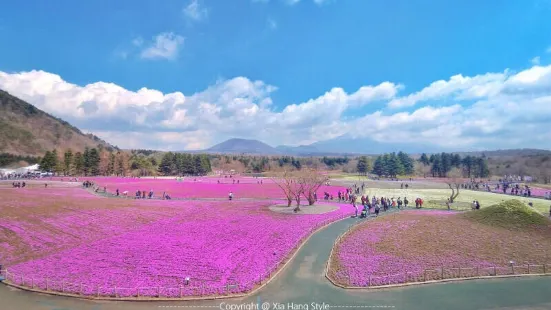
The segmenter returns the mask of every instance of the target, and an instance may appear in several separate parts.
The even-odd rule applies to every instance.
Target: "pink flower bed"
[[[352,212],[352,206],[342,204],[337,211],[315,215],[289,215],[271,212],[267,206],[282,201],[177,201],[108,199],[94,196],[77,189],[51,189],[19,190],[5,190],[9,197],[0,203],[0,211],[15,216],[7,216],[0,224],[1,261],[10,273],[10,281],[38,288],[90,295],[117,296],[163,296],[172,297],[196,295],[211,295],[249,291],[261,280],[267,279],[304,239],[316,229],[328,223],[349,216]]]
[[[435,221],[440,217],[457,216],[456,212],[427,210],[402,211],[399,220],[388,220],[384,217],[361,225],[347,235],[337,244],[332,261],[333,266],[332,277],[338,282],[350,286],[374,286],[391,284],[404,283],[407,271],[409,280],[423,278],[425,269],[437,269],[443,266],[447,268],[466,266],[484,268],[495,266],[492,262],[483,260],[473,255],[465,255],[465,253],[456,253],[449,249],[442,249],[438,252],[426,252],[422,250],[418,251],[410,248],[405,244],[401,244],[401,235],[417,229],[420,220],[416,219],[409,220],[405,219],[409,213],[424,216],[426,221],[431,222],[432,217]],[[424,227],[416,232],[426,237],[418,242],[428,242],[432,233]],[[395,254],[379,248],[382,242],[394,249]],[[465,239],[465,243],[470,241],[466,235],[455,236]],[[403,255],[396,255],[396,252],[404,252]]]
[[[128,196],[134,196],[137,190],[144,191],[148,191],[153,190],[154,196],[160,197],[164,191],[169,194],[172,198],[226,198],[231,191],[236,199],[243,198],[256,198],[260,199],[281,198],[285,198],[284,194],[280,188],[270,179],[259,179],[248,177],[227,178],[201,177],[196,178],[190,177],[186,178],[181,181],[174,179],[123,178],[106,177],[101,178],[84,178],[80,180],[91,180],[101,187],[106,187],[109,193],[115,193],[116,189],[121,193],[128,190]],[[336,197],[338,191],[344,191],[345,187],[329,186],[324,185],[318,191],[318,197],[322,198],[324,192],[328,192],[332,194]],[[239,180],[239,184],[233,182]],[[262,180],[262,184],[256,183]]]

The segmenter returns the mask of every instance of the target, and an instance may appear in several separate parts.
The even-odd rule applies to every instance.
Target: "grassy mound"
[[[513,199],[479,210],[462,214],[462,216],[471,221],[487,225],[505,228],[515,228],[519,229],[528,228],[545,228],[551,226],[551,221],[547,218],[532,208],[528,206],[519,200]]]

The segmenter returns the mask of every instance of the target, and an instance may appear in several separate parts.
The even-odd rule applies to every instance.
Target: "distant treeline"
[[[158,168],[159,172],[164,175],[205,175],[212,171],[210,160],[207,154],[199,154],[177,153],[169,152],[164,154]]]
[[[42,170],[70,176],[71,175],[98,176],[96,175],[126,175],[129,170],[129,155],[120,151],[114,152],[105,148],[100,149],[96,148],[85,148],[84,152],[79,152],[73,153],[70,149],[61,154],[55,149],[51,151],[47,151],[40,163],[40,169]]]
[[[27,162],[27,163],[32,165],[33,164],[39,163],[41,159],[40,157],[15,155],[7,153],[0,153],[0,167],[4,167],[21,161]]]
[[[430,174],[434,177],[447,177],[448,175],[454,168],[459,169],[463,177],[472,178],[485,178],[490,175],[490,171],[488,167],[488,162],[486,156],[484,155],[478,157],[469,155],[464,157],[462,157],[458,154],[447,153],[435,154],[430,155],[430,157],[423,153],[418,161],[426,167],[430,167]]]
[[[412,175],[414,172],[414,160],[407,154],[403,152],[396,153],[384,154],[377,157],[373,164],[372,173],[378,176],[383,176],[396,177],[399,175]],[[361,173],[360,169],[357,170]]]
[[[229,170],[233,169],[248,173],[259,173],[284,169],[294,169],[299,170],[305,167],[315,167],[325,169],[341,169],[352,160],[347,157],[305,157],[283,156],[235,155],[210,155],[213,162],[213,167],[222,170]]]
[[[73,153],[70,149],[60,154],[57,150],[48,151],[42,158],[27,156],[20,156],[4,153],[0,155],[0,167],[19,161],[25,161],[30,164],[39,163],[42,170],[53,172],[64,175],[83,175],[87,176],[102,175],[133,175],[138,176],[161,175],[204,175],[216,170],[243,172],[248,173],[260,173],[285,169],[295,169],[299,170],[305,167],[342,171],[366,175],[370,173],[380,176],[396,177],[402,175],[429,175],[435,177],[447,177],[459,173],[462,177],[475,178],[488,177],[490,173],[487,156],[462,156],[458,154],[444,153],[430,155],[424,154],[416,161],[404,152],[384,154],[374,158],[366,156],[354,157],[313,157],[269,156],[196,154],[171,152],[163,153],[151,150],[116,151],[110,148],[87,148],[82,152]]]

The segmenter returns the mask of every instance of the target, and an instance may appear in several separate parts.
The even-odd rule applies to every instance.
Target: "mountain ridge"
[[[86,134],[76,127],[65,121],[41,110],[33,105],[22,100],[0,89],[0,153],[7,153],[16,155],[41,156],[55,148],[59,151],[63,151],[70,148],[73,152],[83,151],[86,147],[102,147],[114,149],[119,149],[112,145],[92,134]]]
[[[360,147],[357,151],[353,151],[355,147],[354,140],[345,136],[340,139],[335,139],[317,142],[307,145],[294,146],[280,145],[273,147],[259,140],[249,139],[232,138],[217,144],[210,148],[201,151],[211,153],[234,154],[267,155],[317,156],[341,156],[348,155],[352,156],[367,155],[372,156],[387,153],[403,151],[410,154],[418,154],[425,153],[429,155],[443,152],[460,154],[461,155],[481,155],[502,157],[507,156],[551,155],[551,150],[528,148],[473,151],[455,151],[439,150],[432,146],[419,144],[414,148],[408,148],[411,144],[406,143],[394,144],[391,145],[384,143],[377,142],[370,145],[369,151],[365,151],[365,149]],[[347,147],[341,147],[343,143]]]

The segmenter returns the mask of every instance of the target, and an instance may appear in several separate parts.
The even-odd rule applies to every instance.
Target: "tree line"
[[[30,156],[26,156],[18,155],[7,153],[0,153],[0,167],[2,167],[21,161],[27,162],[27,163],[32,165],[33,164],[39,163],[41,159],[40,157]]]
[[[395,152],[378,156],[374,162],[372,169],[372,173],[380,177],[385,176],[395,178],[399,175],[412,175],[414,172],[414,161],[407,153],[401,152],[395,153]],[[360,164],[360,161],[357,163]]]
[[[164,154],[158,168],[159,172],[165,175],[205,175],[213,170],[212,169],[209,157],[205,154],[199,154],[177,153],[169,152]]]
[[[454,169],[458,169],[463,177],[472,178],[487,178],[490,174],[487,158],[483,155],[478,157],[469,155],[462,157],[458,154],[447,153],[443,152],[443,153],[430,155],[430,157],[423,153],[419,159],[419,162],[426,167],[430,167],[430,172],[433,177],[447,177],[450,172]]]
[[[40,161],[40,169],[44,171],[53,172],[62,175],[82,175],[87,176],[108,175],[125,176],[131,173],[137,176],[145,176],[156,175],[160,173],[164,175],[204,175],[212,171],[210,159],[206,154],[197,154],[175,153],[169,152],[164,154],[159,164],[154,157],[149,157],[141,150],[128,152],[118,151],[114,152],[106,149],[87,148],[82,152],[73,153],[70,149],[66,151],[60,156],[57,150],[47,151]]]
[[[129,168],[129,155],[121,151],[113,152],[105,149],[91,148],[86,147],[84,152],[74,152],[70,149],[64,152],[60,157],[57,150],[47,151],[40,162],[40,170],[51,172],[68,176],[73,175],[95,176],[98,175],[113,175],[122,176],[127,175]]]

